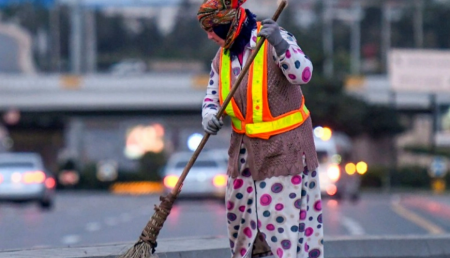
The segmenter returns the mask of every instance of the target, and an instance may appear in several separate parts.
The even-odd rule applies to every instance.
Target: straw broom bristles
[[[119,258],[158,258],[158,256],[154,253],[157,246],[156,240],[159,233],[162,228],[164,223],[169,215],[176,197],[176,196],[171,193],[164,197],[163,196],[159,197],[161,202],[159,206],[155,205],[155,212],[143,230],[139,239],[137,243],[124,254]]]

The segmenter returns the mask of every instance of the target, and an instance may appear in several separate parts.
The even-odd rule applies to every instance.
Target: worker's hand
[[[211,114],[211,115],[204,118],[202,122],[205,133],[206,132],[212,135],[216,135],[218,131],[222,128],[223,124],[222,119],[217,119],[216,116]]]
[[[274,21],[271,19],[266,19],[261,22],[263,26],[258,35],[259,36],[264,36],[275,49],[276,52],[278,56],[285,54],[289,47],[289,43],[287,42],[282,38],[279,25]]]

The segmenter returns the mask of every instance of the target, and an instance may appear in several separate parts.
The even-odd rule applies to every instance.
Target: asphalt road
[[[0,250],[26,248],[89,245],[118,242],[135,242],[153,212],[153,207],[158,201],[157,196],[122,196],[103,193],[84,193],[59,193],[56,197],[55,208],[51,211],[43,212],[35,204],[0,204]],[[448,196],[437,196],[421,194],[411,194],[393,195],[368,193],[362,195],[361,201],[354,203],[347,201],[338,202],[334,200],[325,199],[323,203],[324,213],[324,229],[326,237],[337,236],[378,235],[439,234],[450,232],[450,202]],[[175,205],[158,239],[180,237],[226,235],[224,206],[220,201],[210,200],[197,201],[193,200],[182,200]]]

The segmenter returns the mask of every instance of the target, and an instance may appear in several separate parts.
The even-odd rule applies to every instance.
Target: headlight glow
[[[334,164],[329,166],[327,171],[328,177],[329,177],[331,181],[335,182],[339,180],[340,176],[340,170],[338,165]]]
[[[366,163],[362,161],[360,162],[358,162],[356,166],[356,170],[358,173],[362,175],[366,173],[368,169],[368,167],[367,163]]]
[[[169,175],[164,178],[164,185],[168,188],[174,188],[176,185],[179,179],[179,177],[175,175]]]

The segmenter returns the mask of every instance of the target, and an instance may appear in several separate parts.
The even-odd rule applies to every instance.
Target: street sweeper
[[[225,114],[231,118],[232,132],[229,150],[228,177],[226,199],[228,234],[232,258],[263,257],[272,254],[276,257],[307,257],[314,258],[323,257],[323,235],[321,195],[317,170],[318,162],[314,142],[310,113],[305,104],[305,97],[302,93],[301,86],[308,83],[312,78],[313,67],[311,62],[299,45],[294,35],[283,29],[271,18],[258,23],[255,14],[241,6],[247,0],[207,0],[200,7],[198,13],[199,22],[209,39],[221,46],[211,64],[210,80],[203,103],[202,115],[204,131],[215,136],[224,123],[216,114],[229,94],[231,87],[237,79],[262,36],[267,39],[260,50],[231,100],[225,108]]]
[[[232,258],[264,257],[272,254],[280,258],[315,258],[324,257],[323,246],[322,206],[317,169],[318,163],[314,143],[311,120],[300,85],[308,83],[311,79],[313,68],[311,62],[306,56],[293,35],[279,27],[276,21],[287,4],[286,0],[281,0],[273,18],[258,23],[254,14],[240,6],[247,0],[205,0],[198,11],[198,19],[208,38],[221,46],[212,63],[211,77],[203,105],[203,125],[206,133],[170,193],[160,198],[161,203],[155,206],[155,212],[146,225],[134,246],[120,257],[125,258],[156,258],[157,238],[180,192],[184,181],[210,136],[216,134],[223,127],[222,116],[227,114],[231,119],[233,130],[229,151],[228,178],[226,196],[228,231]]]

